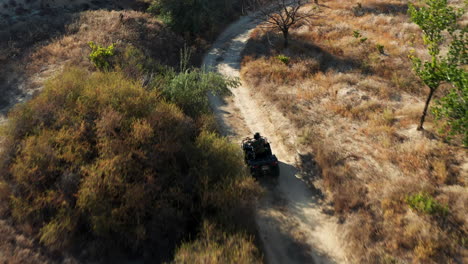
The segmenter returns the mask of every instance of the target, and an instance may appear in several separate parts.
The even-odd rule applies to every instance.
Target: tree
[[[154,0],[148,10],[160,18],[175,31],[181,33],[188,33],[193,36],[197,36],[201,35],[207,37],[212,37],[219,31],[222,26],[228,22],[234,17],[242,12],[246,7],[244,2],[248,0],[238,1],[240,0],[225,0],[223,1],[215,0]]]
[[[270,1],[256,0],[252,0],[252,6],[256,7],[258,12],[256,16],[258,19],[265,22],[267,27],[268,27],[280,30],[282,32],[284,40],[284,48],[287,48],[289,44],[289,31],[291,27],[302,21],[306,20],[313,15],[309,12],[302,12],[301,8],[310,1],[306,0],[276,0]]]
[[[442,45],[445,44],[444,33],[449,32],[453,37],[458,28],[457,21],[463,13],[459,10],[456,10],[452,7],[448,6],[447,0],[425,0],[426,6],[418,8],[410,3],[408,12],[412,21],[418,25],[422,31],[424,43],[426,46],[431,59],[426,61],[414,55],[410,56],[413,63],[413,69],[423,82],[429,88],[429,92],[421,118],[418,130],[423,130],[423,127],[427,113],[428,108],[434,94],[438,88],[443,82],[448,81],[447,77],[447,69],[450,63],[456,63],[458,58],[453,58],[443,57],[440,53]]]
[[[467,44],[467,29],[465,28],[452,34],[453,41],[450,46],[447,58],[445,62],[445,73],[447,81],[451,83],[453,87],[446,96],[436,101],[436,106],[431,110],[437,119],[444,119],[447,125],[442,128],[448,133],[449,136],[456,135],[461,135],[463,139],[463,144],[468,147],[468,74],[466,70],[466,64],[468,63]]]

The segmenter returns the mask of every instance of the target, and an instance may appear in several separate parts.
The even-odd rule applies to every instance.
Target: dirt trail
[[[234,142],[239,142],[242,137],[249,136],[258,131],[270,139],[273,151],[277,155],[281,162],[280,166],[281,174],[277,184],[263,182],[268,192],[259,204],[257,210],[256,219],[267,263],[347,263],[338,229],[338,219],[324,213],[317,194],[312,192],[298,176],[298,170],[295,165],[297,153],[294,146],[295,139],[293,127],[287,119],[278,111],[251,93],[251,89],[244,85],[232,90],[232,96],[227,98],[211,97],[211,102],[217,118],[223,129],[226,136],[230,137]],[[243,17],[233,24],[220,36],[204,59],[204,65],[211,70],[217,71],[226,76],[240,77],[240,69],[241,53],[245,46],[251,31],[258,25],[255,20],[248,16]]]

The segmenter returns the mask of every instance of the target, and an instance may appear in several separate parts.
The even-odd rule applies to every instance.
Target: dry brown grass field
[[[252,32],[250,42],[244,52],[241,74],[243,79],[255,93],[265,96],[295,124],[298,138],[297,147],[303,155],[303,166],[317,165],[321,177],[310,177],[309,182],[325,191],[327,198],[343,221],[343,228],[346,232],[348,252],[353,263],[468,263],[466,244],[468,228],[468,193],[466,187],[468,176],[468,158],[466,148],[462,148],[457,140],[448,143],[438,132],[438,124],[429,117],[424,134],[415,130],[422,111],[427,90],[413,73],[408,56],[412,50],[421,56],[425,52],[419,28],[408,20],[407,1],[391,0],[329,1],[303,7],[316,9],[311,20],[295,26],[292,30],[290,48],[283,50],[281,36],[276,32],[260,27]],[[445,213],[424,213],[410,208],[408,198],[422,193],[436,204],[448,209]],[[285,63],[278,59],[278,55],[288,56],[291,60]],[[442,96],[448,87],[443,87],[436,96]],[[462,5],[464,1],[448,1],[452,4]]]

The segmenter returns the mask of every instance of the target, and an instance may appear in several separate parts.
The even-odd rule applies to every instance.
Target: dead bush
[[[198,238],[192,242],[182,244],[177,250],[175,254],[174,264],[187,264],[192,263],[197,264],[212,263],[210,264],[239,263],[262,263],[260,259],[259,254],[253,242],[252,238],[248,238],[245,234],[231,234],[224,231],[219,227],[209,222],[204,222]]]
[[[87,258],[106,258],[119,251],[126,255],[145,255],[159,261],[168,260],[178,243],[196,228],[193,223],[201,222],[201,217],[211,217],[232,228],[231,219],[241,214],[245,216],[251,213],[251,206],[260,191],[259,186],[244,172],[241,154],[236,146],[212,132],[197,130],[193,119],[184,114],[180,107],[163,98],[159,88],[145,89],[140,83],[128,78],[121,72],[90,72],[77,68],[71,68],[49,81],[41,94],[11,112],[5,130],[6,141],[15,143],[1,146],[13,156],[3,165],[7,169],[2,177],[0,193],[11,205],[12,216],[18,225],[30,226],[32,235],[50,250],[59,250],[65,252],[76,249],[83,250],[82,245],[75,241],[86,241]],[[5,198],[10,188],[15,190]],[[214,85],[222,85],[223,78]]]

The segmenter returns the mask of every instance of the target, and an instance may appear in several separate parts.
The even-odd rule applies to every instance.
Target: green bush
[[[358,38],[362,37],[361,33],[357,30],[354,30],[353,32],[353,36],[358,39]]]
[[[52,249],[65,250],[72,246],[89,245],[88,252],[94,252],[100,256],[111,255],[116,251],[153,255],[157,253],[159,258],[168,259],[178,243],[196,228],[192,223],[201,222],[201,216],[226,217],[235,213],[235,208],[243,204],[250,204],[258,193],[258,187],[245,173],[239,148],[213,133],[197,130],[194,120],[185,115],[177,105],[167,102],[157,89],[146,89],[120,72],[100,72],[90,73],[81,69],[67,69],[64,73],[49,81],[42,93],[28,102],[19,106],[9,114],[9,121],[3,129],[5,138],[0,157],[1,180],[6,182],[14,191],[9,197],[12,208],[12,215],[17,223],[30,225],[42,243]],[[221,90],[213,86],[224,84],[217,76],[214,82],[205,83],[205,88]],[[191,109],[190,100],[182,101],[186,109]],[[213,78],[193,73],[207,82]],[[193,104],[199,105],[202,99],[198,98]]]
[[[361,31],[355,30],[354,29],[353,34],[354,38],[359,39],[359,42],[362,43],[363,43],[368,40],[368,38],[363,36],[362,35],[360,32]]]
[[[413,209],[419,212],[420,212],[432,215],[438,215],[443,216],[448,214],[449,210],[447,206],[441,204],[435,200],[432,196],[427,193],[423,192],[421,192],[407,197],[406,200],[407,204]]]
[[[376,48],[379,53],[381,54],[385,54],[385,48],[384,46],[380,44],[376,44]]]
[[[228,79],[217,73],[204,71],[204,70],[193,69],[178,74],[169,81],[168,85],[162,88],[163,94],[164,96],[182,108],[186,114],[195,117],[210,112],[207,93],[216,94],[224,94],[229,93],[229,88],[233,88],[239,86],[239,81],[236,79]]]
[[[112,68],[112,64],[111,60],[112,58],[115,54],[115,45],[113,44],[109,46],[106,48],[99,45],[97,45],[92,41],[91,40],[88,44],[91,49],[91,53],[89,54],[89,58],[96,68],[100,70],[109,70]]]
[[[290,57],[280,54],[281,55],[276,56],[276,59],[285,64],[288,65],[290,61]]]
[[[452,88],[446,96],[436,101],[436,105],[432,108],[432,112],[438,120],[444,120],[447,125],[441,128],[441,132],[449,134],[448,140],[455,136],[461,136],[464,147],[468,147],[468,88],[467,81],[468,74],[465,72],[461,74],[464,84],[461,86]]]

